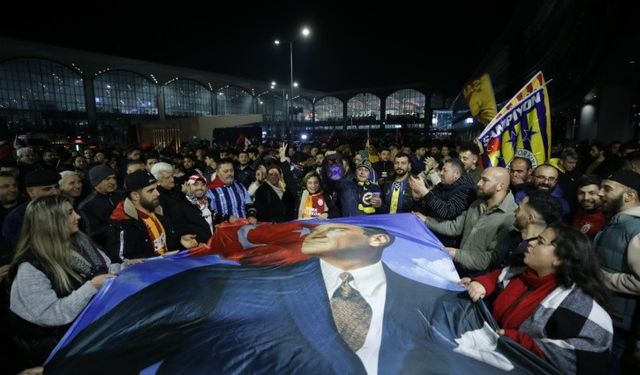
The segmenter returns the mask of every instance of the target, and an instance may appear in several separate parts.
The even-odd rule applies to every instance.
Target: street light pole
[[[287,124],[286,131],[287,137],[289,134],[289,124],[293,122],[294,121],[290,121],[291,111],[291,102],[293,98],[293,51],[292,47],[293,43],[290,39],[289,43],[290,49],[290,86],[289,99],[287,102]]]
[[[293,39],[289,39],[290,55],[290,80],[289,97],[286,103],[285,132],[288,136],[290,123],[294,121],[290,121],[291,109],[291,102],[293,98],[293,88],[294,84],[293,77]],[[310,31],[308,27],[304,27],[301,31],[301,35],[306,38],[310,35]],[[279,46],[280,41],[276,39],[274,43]]]

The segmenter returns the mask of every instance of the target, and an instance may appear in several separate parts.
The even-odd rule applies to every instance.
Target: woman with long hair
[[[249,194],[252,199],[255,197],[255,193],[265,180],[266,176],[266,167],[261,164],[256,168],[255,172],[255,176],[254,174],[255,180],[249,185],[248,190]]]
[[[612,320],[603,307],[607,305],[608,294],[604,286],[598,261],[588,238],[579,231],[564,224],[552,224],[530,243],[524,258],[525,267],[508,267],[477,277],[473,281],[463,279],[462,283],[467,285],[468,293],[473,301],[490,296],[494,297],[491,310],[501,329],[497,332],[514,340],[555,366],[564,373],[605,373],[613,335]]]
[[[78,227],[79,216],[74,210],[69,198],[61,196],[37,198],[28,204],[20,237],[10,271],[11,284],[10,301],[10,311],[14,341],[20,354],[21,368],[42,364],[70,325],[108,279],[112,278],[128,263],[132,264],[140,261],[130,261],[123,264],[112,264],[109,259]]]
[[[303,186],[297,200],[297,218],[319,218],[324,219],[338,217],[339,213],[337,208],[333,202],[330,195],[324,193],[321,184],[320,176],[316,171],[311,171],[302,178]]]

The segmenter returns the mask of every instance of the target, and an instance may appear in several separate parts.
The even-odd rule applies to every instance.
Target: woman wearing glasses
[[[541,233],[536,240],[531,241],[524,258],[525,267],[508,267],[468,280],[463,280],[473,301],[486,297],[493,297],[491,312],[501,328],[497,333],[509,337],[558,368],[562,373],[605,373],[613,332],[611,318],[603,307],[607,305],[607,291],[602,285],[601,272],[588,238],[578,231],[564,224],[553,224]]]

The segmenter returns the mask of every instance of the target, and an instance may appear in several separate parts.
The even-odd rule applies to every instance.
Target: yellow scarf
[[[142,220],[146,227],[153,244],[155,254],[161,255],[167,252],[166,233],[164,228],[154,212],[148,216],[143,213],[138,211],[139,216]]]

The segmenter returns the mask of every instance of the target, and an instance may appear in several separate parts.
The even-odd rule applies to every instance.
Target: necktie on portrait
[[[343,283],[335,290],[330,302],[331,308],[335,323],[340,334],[349,347],[355,352],[363,346],[366,337],[371,323],[372,315],[372,309],[359,292],[350,286],[349,282],[353,280],[353,276],[349,272],[344,272],[339,275]]]

